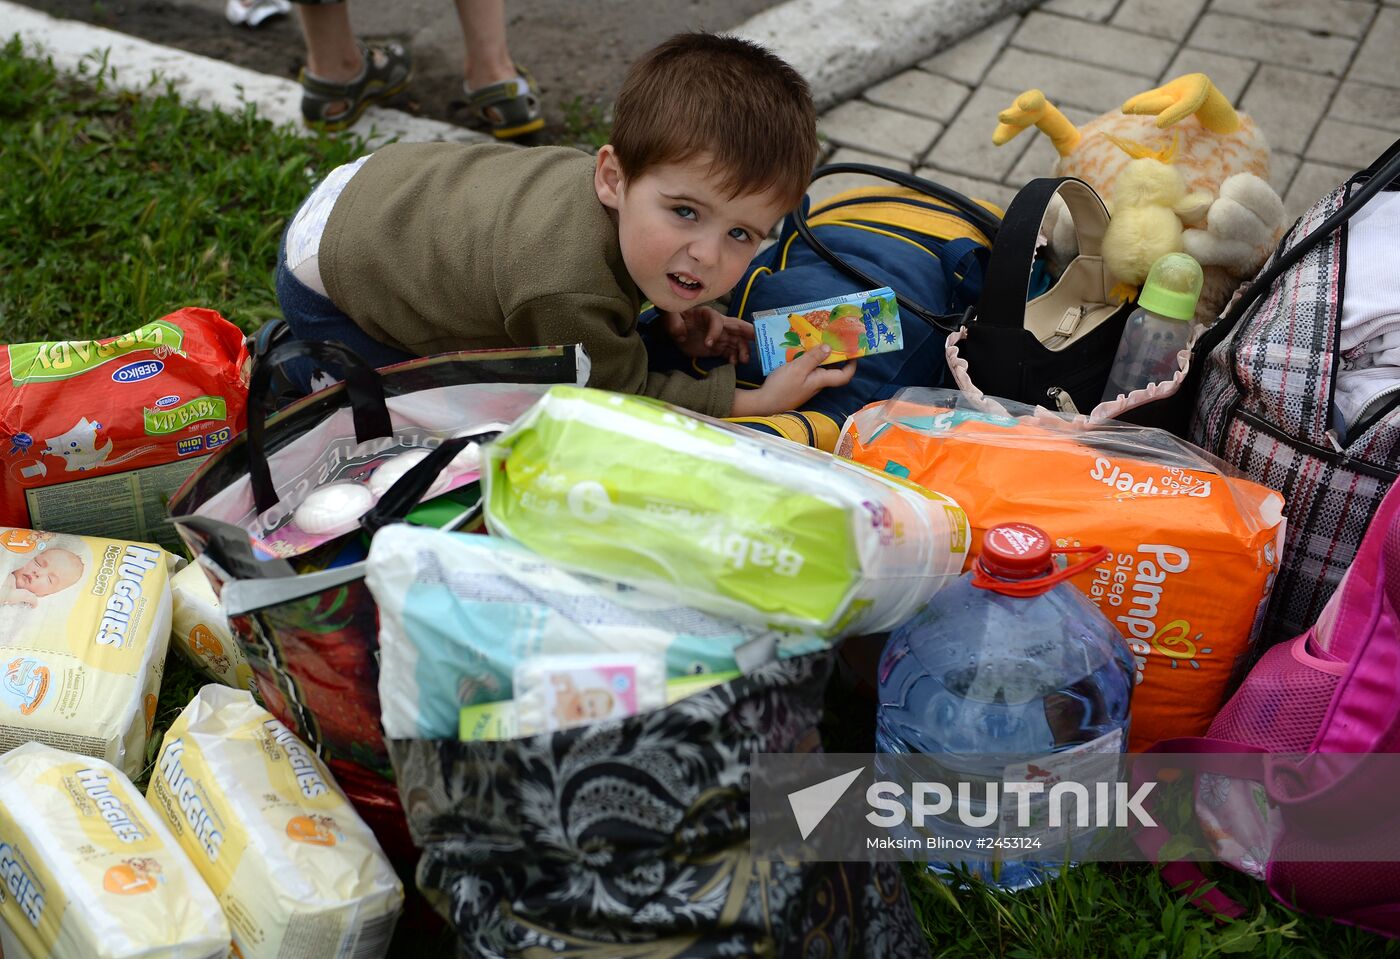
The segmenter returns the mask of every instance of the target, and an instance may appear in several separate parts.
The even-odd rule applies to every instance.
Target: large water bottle
[[[1158,258],[1151,267],[1138,299],[1138,306],[1127,318],[1101,402],[1109,402],[1120,396],[1172,378],[1178,369],[1178,353],[1187,347],[1192,321],[1203,283],[1203,272],[1198,262],[1188,254],[1173,251]]]
[[[880,661],[876,743],[881,752],[931,755],[962,779],[1000,783],[1006,770],[994,754],[1043,757],[1073,753],[1121,753],[1126,746],[1134,668],[1128,644],[1106,616],[1066,578],[1101,561],[1104,550],[1068,569],[1057,569],[1053,555],[1087,550],[1053,549],[1048,534],[1033,525],[1016,523],[989,528],[974,569],[934,596],[927,607],[891,635]],[[1039,861],[968,861],[968,869],[1010,891],[1053,879],[1066,857],[1063,844],[1038,850]],[[988,835],[943,817],[935,827],[946,838]],[[974,785],[972,796],[985,796],[982,785]],[[947,863],[932,863],[934,870],[946,872]]]

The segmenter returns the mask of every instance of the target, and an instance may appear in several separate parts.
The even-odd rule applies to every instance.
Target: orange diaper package
[[[1110,554],[1101,564],[1071,579],[1124,634],[1136,662],[1129,750],[1137,752],[1164,738],[1203,735],[1223,700],[1235,661],[1247,649],[1273,582],[1284,534],[1283,498],[1272,490],[1229,473],[1228,468],[1199,449],[1163,431],[1110,422],[1091,424],[1004,401],[976,401],[955,391],[914,388],[860,410],[847,421],[836,452],[954,498],[964,509],[974,532],[969,561],[978,554],[985,529],[1017,520],[1042,527],[1059,546],[1105,546]]]

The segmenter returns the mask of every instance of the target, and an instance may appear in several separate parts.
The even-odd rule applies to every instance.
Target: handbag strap
[[[1077,178],[1034,178],[1016,194],[1006,212],[1001,230],[992,246],[986,281],[977,308],[977,321],[995,326],[1016,329],[1024,327],[1026,306],[1042,222],[1054,196],[1060,195],[1069,209],[1078,240],[1079,256],[1099,256],[1109,220],[1107,208],[1092,187]]]
[[[959,192],[912,174],[863,163],[835,163],[821,166],[813,173],[812,182],[831,174],[856,173],[883,179],[927,195],[949,206],[963,215],[993,243],[1002,223],[993,213]],[[799,207],[791,215],[792,225],[799,236],[820,258],[857,282],[865,290],[877,289],[888,284],[874,278],[830,249],[816,236],[803,208]],[[951,332],[957,329],[957,324],[948,321],[942,313],[930,309],[895,290],[896,301],[901,311],[914,316],[937,329]],[[952,289],[960,282],[960,276],[955,273],[955,267],[966,262],[971,252],[963,245],[951,264],[939,258]]]
[[[387,407],[383,384],[377,373],[352,351],[340,343],[294,340],[275,346],[266,356],[255,362],[249,386],[247,409],[247,450],[250,485],[258,512],[263,513],[277,505],[278,499],[267,458],[266,443],[266,400],[272,385],[273,374],[281,365],[298,358],[309,358],[326,365],[339,368],[344,376],[344,383],[330,389],[344,388],[352,411],[357,443],[393,435],[392,419]]]

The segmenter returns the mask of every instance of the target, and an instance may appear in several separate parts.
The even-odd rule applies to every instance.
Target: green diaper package
[[[800,628],[832,636],[883,631],[902,622],[960,572],[970,543],[966,516],[953,500],[836,457],[644,398],[557,385],[484,451],[485,518],[490,532],[516,541],[562,566],[672,596],[692,607],[755,625]]]

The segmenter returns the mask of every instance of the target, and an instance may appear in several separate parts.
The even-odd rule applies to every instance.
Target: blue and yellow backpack
[[[979,296],[990,247],[1001,221],[1001,209],[913,175],[868,164],[842,163],[819,167],[812,180],[836,174],[862,174],[887,180],[889,184],[847,190],[809,208],[808,201],[786,218],[777,243],[760,253],[731,294],[729,313],[751,320],[754,313],[887,286],[897,293],[904,340],[903,350],[860,358],[855,377],[845,386],[821,391],[803,410],[766,417],[737,418],[733,421],[831,451],[847,416],[871,402],[887,398],[904,386],[940,386],[947,375],[944,341]],[[737,370],[741,384],[761,382],[762,374],[756,355]]]

